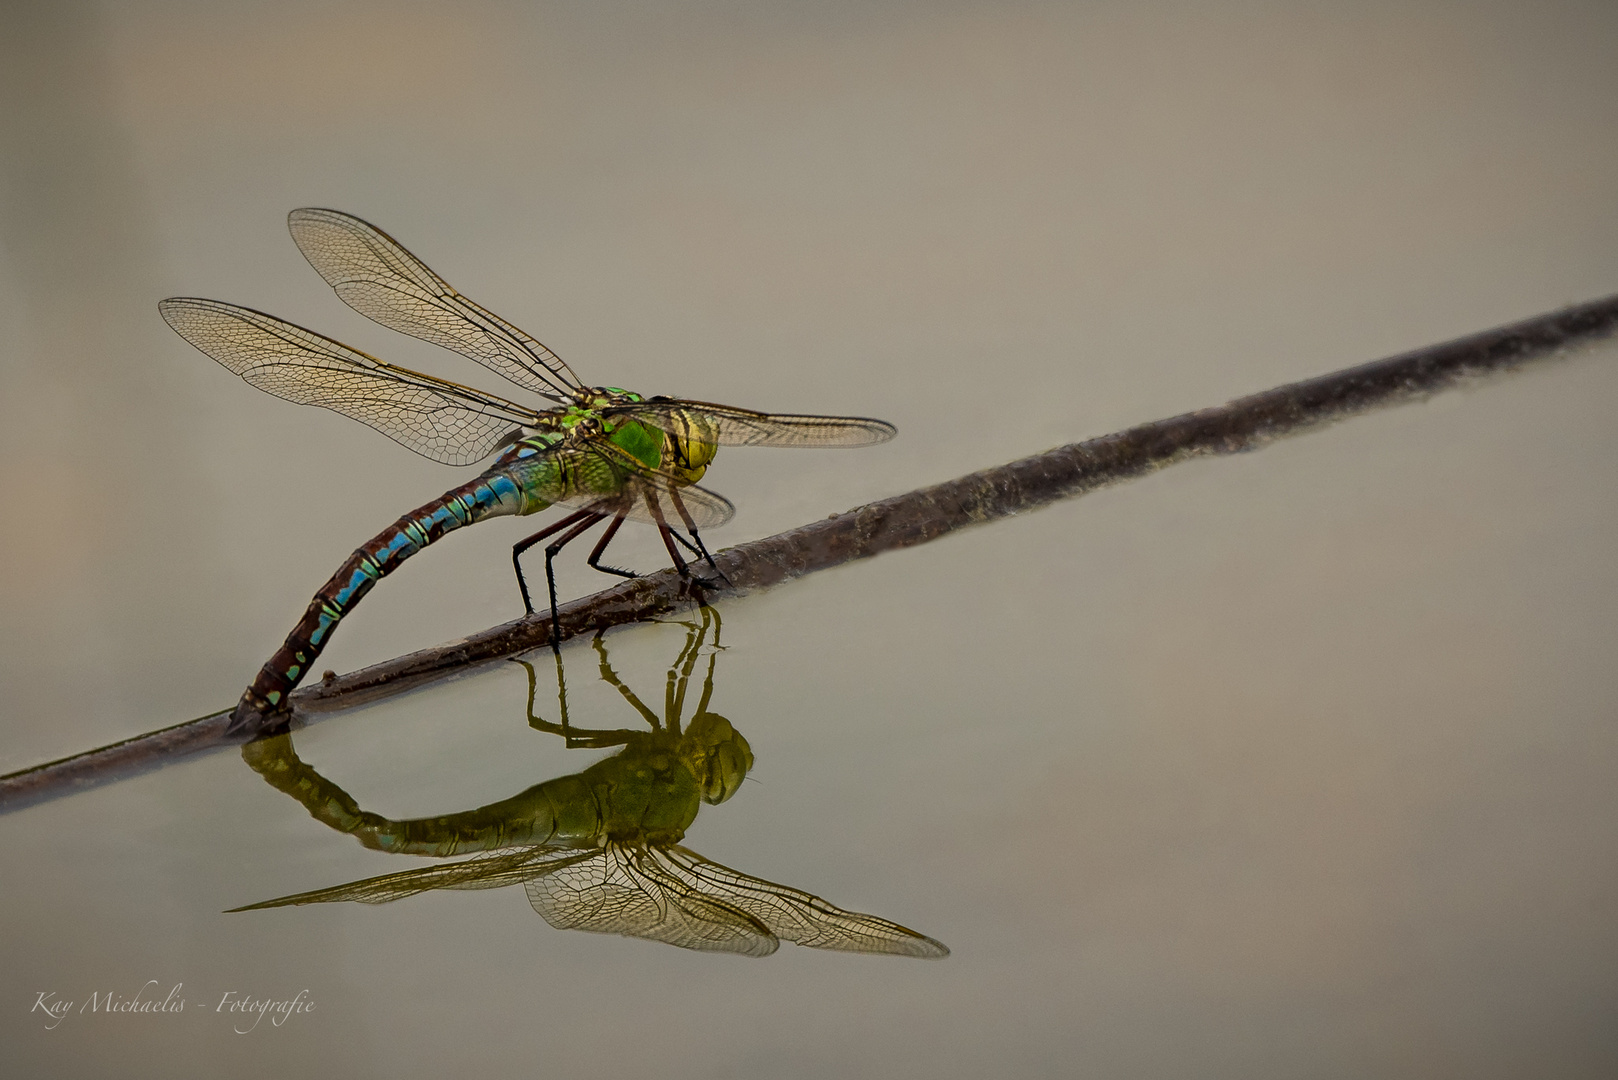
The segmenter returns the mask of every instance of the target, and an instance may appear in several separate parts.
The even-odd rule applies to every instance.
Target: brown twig
[[[1066,446],[858,508],[793,530],[725,550],[715,557],[728,583],[698,590],[669,569],[566,604],[559,609],[561,639],[664,614],[697,597],[711,600],[772,586],[826,567],[922,543],[965,526],[983,523],[1140,476],[1191,457],[1243,452],[1350,415],[1440,392],[1467,380],[1557,357],[1618,332],[1618,295],[1427,348],[1274,389],[1230,402]],[[549,615],[536,615],[299,689],[290,698],[298,717],[379,699],[433,681],[463,675],[483,664],[541,647],[550,641]],[[225,733],[229,709],[189,722],[0,777],[0,813],[156,768],[193,753],[242,741]]]

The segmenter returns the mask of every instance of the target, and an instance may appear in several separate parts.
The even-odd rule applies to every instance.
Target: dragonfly
[[[573,511],[513,545],[513,564],[527,615],[535,611],[521,563],[523,552],[548,539],[544,552],[553,648],[560,646],[553,561],[564,547],[602,522],[607,523],[586,563],[600,572],[632,579],[636,573],[600,561],[625,520],[655,525],[679,575],[692,579],[682,548],[719,572],[699,534],[732,518],[731,502],[698,484],[721,446],[860,447],[885,442],[897,433],[892,424],[872,418],[771,413],[582,383],[562,359],[531,336],[458,292],[387,233],[358,217],[332,209],[302,208],[287,217],[292,238],[313,267],[348,306],[386,327],[455,351],[514,383],[544,403],[531,406],[392,364],[264,312],[214,300],[178,296],[160,302],[160,314],[179,335],[256,388],[295,403],[323,407],[362,422],[430,460],[462,467],[498,454],[480,475],[407,514],[356,550],[314,596],[299,622],[245,690],[232,715],[229,731],[259,731],[285,717],[289,694],[309,671],[343,618],[374,585],[409,557],[449,532],[489,517],[530,515],[554,506]]]
[[[576,774],[556,778],[479,809],[428,818],[396,820],[363,809],[348,793],[298,758],[288,731],[245,744],[242,756],[264,779],[302,804],[318,820],[376,850],[444,859],[471,853],[471,857],[245,905],[234,912],[342,901],[381,904],[439,889],[472,890],[523,884],[532,908],[554,927],[650,939],[689,949],[763,956],[775,952],[782,939],[815,948],[933,958],[948,956],[948,947],[925,935],[878,916],[845,910],[801,889],[770,882],[714,862],[680,844],[702,805],[725,803],[736,793],[753,763],[751,747],[729,720],[710,709],[720,627],[717,613],[704,605],[700,623],[685,622],[687,640],[667,674],[663,714],[650,710],[613,670],[600,634],[593,639],[601,674],[646,721],[648,729],[581,729],[570,724],[561,658],[556,656],[560,723],[535,715],[537,677],[527,662],[529,725],[564,737],[569,748],[622,747],[619,752]],[[713,634],[701,696],[688,720],[681,719],[710,628]]]

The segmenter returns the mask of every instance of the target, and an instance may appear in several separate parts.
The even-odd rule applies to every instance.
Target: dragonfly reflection
[[[246,905],[233,911],[337,901],[384,903],[436,889],[489,889],[522,883],[534,909],[554,927],[648,938],[685,948],[763,956],[775,952],[781,939],[816,948],[934,958],[949,955],[943,944],[884,918],[843,910],[807,892],[757,878],[714,862],[679,844],[703,803],[719,804],[734,795],[753,763],[752,749],[727,719],[710,709],[720,626],[717,613],[703,606],[700,623],[687,622],[685,643],[667,676],[662,716],[647,707],[613,670],[600,634],[593,640],[602,680],[617,689],[650,729],[589,729],[572,726],[561,659],[556,662],[559,721],[547,721],[534,712],[538,679],[529,663],[528,717],[532,727],[562,736],[569,748],[623,747],[618,753],[574,774],[545,781],[513,797],[467,812],[399,821],[363,810],[350,795],[297,758],[288,732],[244,745],[244,760],[276,788],[298,800],[316,819],[376,850],[441,858],[472,853],[472,857]],[[694,673],[705,653],[706,671],[695,710],[682,721]]]

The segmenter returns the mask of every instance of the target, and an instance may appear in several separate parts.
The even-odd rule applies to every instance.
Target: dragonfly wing
[[[734,506],[727,498],[697,485],[685,483],[665,472],[648,468],[610,446],[558,447],[550,452],[558,478],[552,492],[544,492],[544,484],[538,485],[544,499],[558,505],[595,509],[653,525],[666,524],[675,529],[709,529],[725,524],[734,516]]]
[[[680,484],[664,474],[647,472],[632,475],[626,487],[626,492],[632,500],[628,517],[657,524],[665,523],[676,529],[712,529],[727,523],[734,515],[734,505],[724,497],[694,484]]]
[[[694,950],[731,952],[752,956],[767,956],[778,948],[778,940],[762,923],[744,911],[690,889],[683,881],[666,873],[647,848],[610,843],[585,860],[569,863],[527,879],[525,886],[532,906],[553,927],[644,938]]]
[[[783,414],[771,414],[711,403],[676,399],[619,406],[603,411],[609,414],[626,414],[645,423],[684,438],[720,445],[813,447],[864,447],[893,439],[897,429],[888,422],[871,418]]]
[[[671,846],[658,853],[669,873],[688,883],[690,888],[748,913],[781,939],[816,948],[940,959],[950,954],[946,945],[901,925],[879,917],[843,910],[810,893],[747,875],[711,861],[682,846]]]
[[[367,317],[387,327],[461,353],[519,385],[553,400],[565,399],[580,383],[564,362],[539,341],[459,293],[388,234],[357,217],[329,209],[303,208],[289,213],[288,228],[302,253],[344,302]]]
[[[365,423],[421,455],[446,464],[465,465],[485,457],[517,427],[548,426],[544,415],[479,391],[388,364],[321,335],[260,312],[222,302],[191,298],[171,298],[158,305],[164,318],[182,337],[254,386],[289,401],[327,408]]]
[[[440,889],[489,889],[515,884],[547,869],[547,865],[570,858],[588,857],[570,849],[539,847],[498,852],[452,863],[430,866],[366,879],[333,887],[290,895],[229,910],[241,911],[329,902],[349,901],[373,904],[388,903],[424,892]]]

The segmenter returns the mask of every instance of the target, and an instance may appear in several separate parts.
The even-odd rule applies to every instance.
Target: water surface
[[[473,366],[368,324],[330,295],[284,234],[287,209],[331,205],[377,221],[466,293],[537,335],[592,381],[770,409],[880,415],[900,426],[895,443],[845,454],[726,450],[708,480],[740,507],[725,545],[1041,449],[1618,290],[1618,29],[1608,5],[1398,5],[1315,12],[1130,5],[787,8],[196,5],[8,9],[0,282],[0,484],[8,503],[0,568],[0,766],[21,767],[225,707],[353,546],[466,475],[420,460],[358,424],[257,394],[170,334],[154,310],[163,295],[202,294],[266,309],[403,364],[478,382]],[[702,810],[684,842],[712,860],[917,929],[952,949],[936,963],[792,947],[758,960],[550,928],[516,888],[225,914],[224,909],[393,871],[402,861],[328,829],[227,752],[0,819],[6,875],[0,1028],[12,1066],[29,1075],[426,1075],[543,1069],[581,1075],[1607,1075],[1618,1065],[1615,675],[1618,355],[1611,349],[1231,458],[1205,462],[727,604],[713,706],[746,735],[757,762],[733,798]],[[396,819],[453,813],[503,798],[595,759],[528,725],[524,669],[508,665],[326,720],[296,735],[297,753],[366,808]],[[357,608],[323,661],[345,671],[512,618],[521,611],[507,558],[525,523],[485,523],[419,556]],[[646,625],[607,637],[623,681],[654,699],[685,630]],[[132,995],[149,983],[188,1002],[179,1015],[70,1014],[49,1031],[36,996]],[[584,641],[565,649],[578,717],[609,727],[633,720]],[[287,1001],[304,990],[316,1009],[237,1035],[224,994]],[[624,532],[626,562],[660,567],[656,536]],[[564,595],[599,587],[580,559],[563,559]]]

